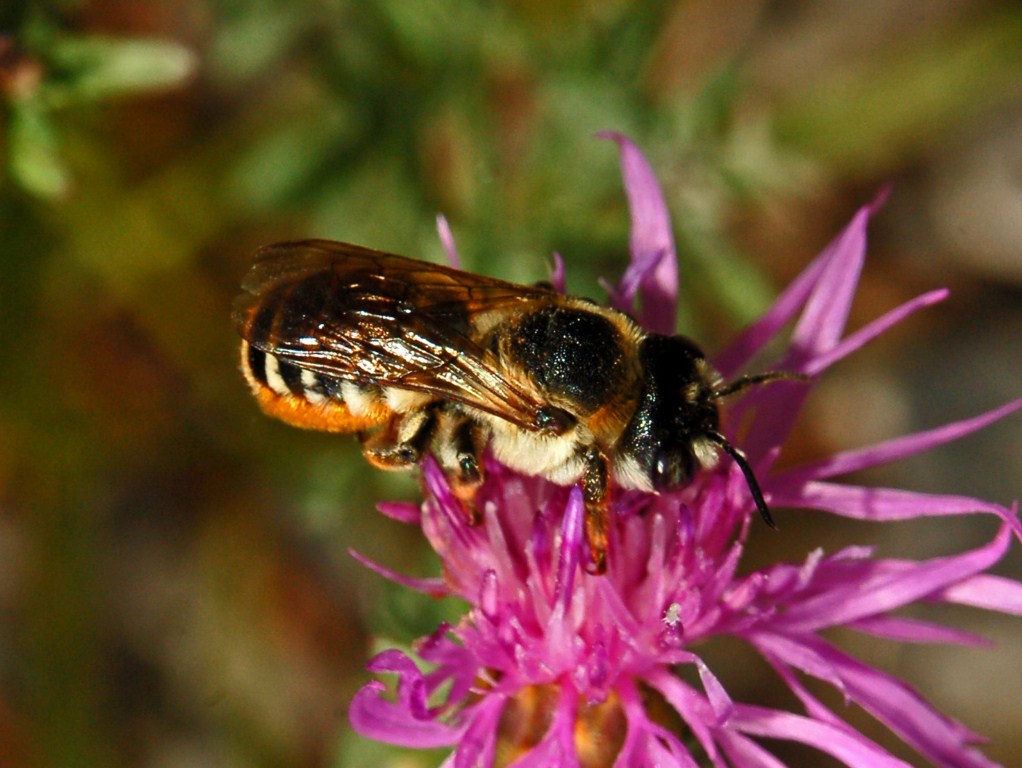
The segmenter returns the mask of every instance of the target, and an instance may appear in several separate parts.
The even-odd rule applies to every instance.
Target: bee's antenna
[[[778,527],[774,521],[752,469],[742,451],[732,446],[728,440],[718,432],[711,431],[706,433],[706,437],[721,448],[739,467],[742,472],[759,513],[766,524],[775,531]]]
[[[728,383],[713,393],[714,397],[721,398],[735,394],[749,387],[779,381],[807,381],[811,378],[803,373],[788,371],[769,371],[764,373],[744,375]]]

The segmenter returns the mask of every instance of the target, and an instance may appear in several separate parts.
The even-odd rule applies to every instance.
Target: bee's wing
[[[249,344],[297,366],[337,379],[420,391],[486,411],[526,429],[537,429],[537,412],[547,404],[527,379],[501,371],[493,352],[480,345],[487,329],[521,311],[558,300],[552,288],[522,286],[352,245],[330,241],[310,240],[269,246],[261,250],[242,285],[244,291],[234,302],[233,319],[240,334]]]

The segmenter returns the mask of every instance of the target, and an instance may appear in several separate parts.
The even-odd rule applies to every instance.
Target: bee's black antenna
[[[713,393],[714,397],[726,397],[742,391],[750,387],[777,381],[809,381],[810,377],[802,373],[787,371],[769,371],[764,373],[744,375],[728,383]]]
[[[774,521],[752,469],[742,451],[732,446],[728,440],[718,432],[711,431],[706,433],[706,437],[720,447],[739,467],[742,472],[759,513],[766,524],[775,531],[778,527]]]

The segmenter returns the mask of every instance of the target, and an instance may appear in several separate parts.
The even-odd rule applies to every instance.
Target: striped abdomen
[[[301,368],[265,352],[243,341],[241,345],[241,369],[263,411],[291,425],[303,428],[346,433],[363,431],[386,422],[393,413],[380,392]]]

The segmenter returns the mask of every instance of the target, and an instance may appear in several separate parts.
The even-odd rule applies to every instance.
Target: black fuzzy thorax
[[[578,418],[594,412],[609,401],[619,390],[628,373],[622,334],[609,319],[593,312],[553,305],[525,315],[517,322],[513,332],[508,334],[506,353],[513,365],[527,374],[551,401],[559,404]]]

